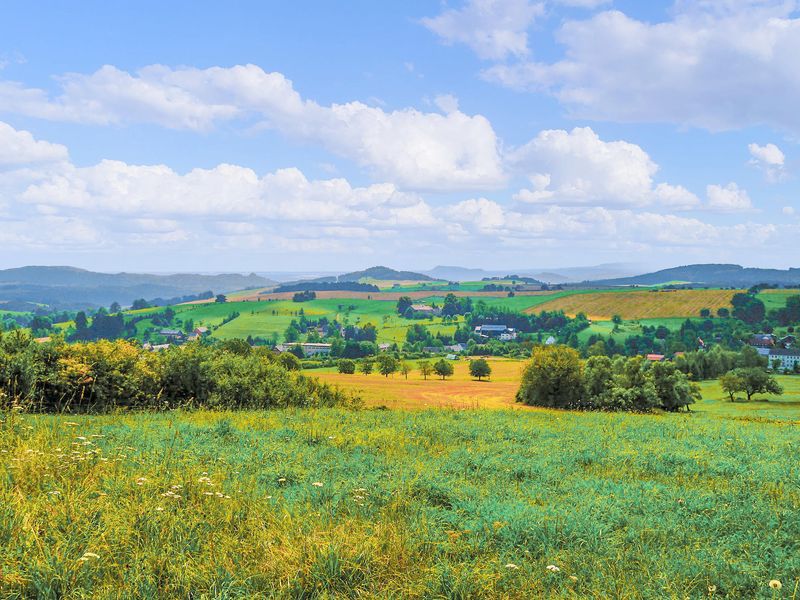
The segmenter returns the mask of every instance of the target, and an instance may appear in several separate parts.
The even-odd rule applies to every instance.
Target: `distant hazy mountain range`
[[[400,271],[382,266],[375,266],[364,270],[347,273],[336,276],[321,277],[311,281],[323,283],[328,282],[356,282],[362,279],[371,279],[387,281],[433,281],[432,277],[421,273],[409,271]]]
[[[238,290],[276,286],[275,280],[254,274],[162,274],[102,273],[69,267],[28,266],[0,271],[0,310],[29,310],[38,304],[45,304],[55,309],[74,309],[107,306],[116,301],[125,306],[139,298],[171,300],[207,292],[226,293]],[[633,276],[631,265],[608,264],[588,267],[572,267],[555,269],[498,271],[450,266],[439,266],[424,272],[400,271],[382,266],[331,276],[301,279],[306,282],[325,283],[336,282],[340,284],[368,279],[391,281],[413,280],[418,281],[446,280],[451,281],[474,281],[489,277],[512,275],[531,278],[552,284],[571,284],[580,283],[601,286],[653,285],[680,282],[711,286],[746,287],[762,283],[778,285],[800,285],[800,268],[778,269],[745,268],[739,265],[725,264],[699,264],[676,267]]]
[[[274,285],[274,281],[255,275],[228,274],[210,275],[186,274],[161,275],[121,273],[112,274],[95,272],[71,267],[30,266],[19,268],[0,270],[0,308],[19,309],[23,303],[46,304],[54,308],[67,309],[107,306],[116,301],[125,306],[140,298],[150,300],[158,298],[168,299],[211,291],[217,293]]]
[[[685,282],[717,286],[749,287],[756,284],[765,283],[776,285],[800,285],[800,268],[791,268],[787,270],[754,268],[747,268],[733,264],[696,264],[671,268],[645,274],[628,277],[597,280],[593,280],[591,284],[612,286],[633,285],[654,285],[673,282]]]
[[[423,273],[433,278],[451,281],[478,281],[488,277],[499,277],[509,275],[516,275],[533,278],[550,284],[575,283],[588,280],[625,277],[633,275],[642,270],[633,265],[614,263],[593,266],[538,269],[489,270],[451,266],[438,266]]]

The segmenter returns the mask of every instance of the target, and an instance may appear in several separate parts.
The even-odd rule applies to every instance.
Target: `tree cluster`
[[[604,356],[590,357],[584,365],[577,350],[564,346],[535,346],[530,362],[525,368],[516,401],[530,405],[568,409],[624,411],[648,411],[659,408],[669,411],[676,411],[688,406],[700,398],[699,388],[671,363],[651,363],[642,357],[625,358],[620,356],[614,359]]]

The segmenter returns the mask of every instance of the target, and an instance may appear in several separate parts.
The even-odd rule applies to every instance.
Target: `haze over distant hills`
[[[256,275],[226,274],[211,275],[183,274],[160,275],[123,273],[100,273],[71,267],[53,266],[28,266],[19,268],[0,270],[0,307],[11,307],[20,303],[46,304],[54,308],[80,308],[98,306],[107,306],[116,301],[126,306],[139,298],[151,299],[160,298],[166,299],[208,292],[223,293],[237,290],[274,285],[273,281]]]
[[[592,284],[613,286],[630,285],[654,285],[673,282],[683,282],[719,286],[749,287],[753,285],[764,283],[776,285],[800,285],[800,268],[791,268],[787,270],[756,268],[747,268],[734,264],[695,264],[666,269],[635,276],[591,281]]]
[[[375,266],[363,270],[346,273],[336,276],[323,277],[311,280],[317,282],[357,282],[362,279],[371,279],[387,281],[431,281],[434,279],[426,275],[421,273],[409,271],[400,271],[383,266]]]
[[[453,266],[439,266],[421,272],[433,278],[454,281],[471,281],[480,280],[486,277],[495,277],[513,274],[529,277],[548,283],[555,284],[577,282],[594,279],[627,277],[641,272],[642,268],[634,265],[619,263],[611,263],[592,266],[536,269],[519,269],[491,270]]]

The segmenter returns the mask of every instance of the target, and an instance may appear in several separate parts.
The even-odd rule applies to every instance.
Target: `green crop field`
[[[788,297],[800,295],[800,289],[771,289],[761,291],[757,296],[765,305],[766,311],[785,307]]]
[[[699,410],[691,414],[655,415],[585,414],[542,410],[402,411],[295,410],[231,413],[208,412],[101,416],[4,416],[0,428],[0,597],[75,598],[161,597],[290,598],[376,597],[411,598],[795,598],[800,571],[800,474],[798,412],[775,405],[768,414],[738,404],[732,416]],[[767,585],[773,578],[782,581],[784,591],[775,593]]]

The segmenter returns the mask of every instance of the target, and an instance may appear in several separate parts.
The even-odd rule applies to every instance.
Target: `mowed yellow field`
[[[685,317],[698,317],[701,309],[708,308],[714,313],[721,307],[730,308],[731,297],[741,290],[712,290],[639,291],[582,293],[561,297],[538,305],[525,312],[562,310],[570,317],[582,312],[593,320],[609,320],[614,315],[618,315],[627,320],[654,318]]]
[[[454,375],[443,381],[433,374],[425,381],[413,363],[413,370],[406,379],[398,372],[386,378],[375,371],[369,375],[358,374],[347,375],[329,370],[307,371],[308,375],[357,393],[363,398],[367,406],[385,406],[389,408],[417,409],[434,408],[472,409],[477,408],[510,408],[529,409],[515,403],[515,395],[518,389],[522,371],[525,361],[489,358],[488,361],[492,369],[491,379],[478,382],[469,376],[469,360],[453,361]]]

